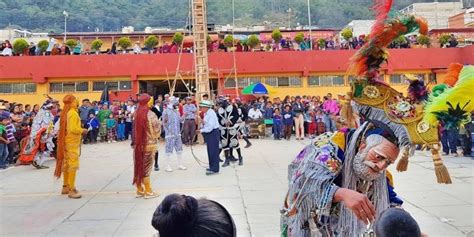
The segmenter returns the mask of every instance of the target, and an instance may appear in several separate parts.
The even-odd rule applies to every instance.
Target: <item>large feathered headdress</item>
[[[370,34],[369,40],[351,59],[351,65],[348,72],[355,75],[359,78],[351,82],[352,96],[354,103],[354,110],[367,119],[381,121],[391,129],[399,140],[399,145],[404,149],[402,157],[397,166],[397,171],[406,171],[408,164],[408,157],[414,153],[414,145],[429,145],[432,149],[432,156],[435,166],[435,172],[439,183],[451,183],[449,173],[443,163],[439,154],[439,141],[437,125],[423,122],[423,104],[428,95],[424,82],[412,80],[409,90],[411,96],[407,99],[400,93],[380,80],[380,70],[382,63],[388,61],[388,52],[386,47],[395,39],[401,36],[418,30],[422,34],[426,34],[428,30],[427,23],[423,18],[411,15],[401,15],[395,18],[388,18],[392,4],[392,0],[376,0],[375,9],[376,13],[376,21]]]

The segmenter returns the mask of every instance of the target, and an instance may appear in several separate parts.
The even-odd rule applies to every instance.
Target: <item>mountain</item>
[[[63,11],[67,11],[69,15],[67,22],[67,31],[72,32],[103,31],[120,31],[123,26],[134,26],[136,30],[143,30],[146,26],[157,27],[184,28],[189,20],[189,0],[55,0],[0,0],[0,28],[4,28],[10,24],[38,32],[64,32],[64,18]],[[298,24],[306,26],[308,22],[307,11],[307,0],[235,0],[235,26],[262,25],[266,24],[272,27],[290,25],[294,27]],[[359,19],[373,19],[373,13],[370,8],[374,0],[310,0],[312,20],[312,25],[324,28],[341,28],[352,20]],[[207,0],[208,22],[221,25],[232,24],[232,0]],[[394,11],[403,8],[415,2],[433,2],[433,0],[394,0]]]

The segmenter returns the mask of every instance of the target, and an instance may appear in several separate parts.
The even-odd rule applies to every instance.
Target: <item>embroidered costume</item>
[[[25,143],[19,156],[19,159],[22,164],[31,164],[39,169],[48,167],[43,165],[46,159],[50,157],[53,151],[55,146],[53,142],[53,137],[55,136],[54,121],[54,115],[52,114],[52,110],[56,101],[50,98],[44,102],[40,109],[33,120],[31,128],[31,132]]]
[[[171,156],[175,150],[178,158],[178,169],[184,170],[187,168],[182,165],[182,152],[181,125],[181,120],[179,112],[177,110],[178,101],[175,97],[170,97],[167,106],[162,115],[163,127],[165,131],[165,141],[166,143],[165,148],[165,152],[167,163],[166,171],[170,172],[172,171],[171,164]]]
[[[228,99],[221,97],[218,102],[219,106],[217,113],[220,127],[220,148],[224,151],[226,159],[222,167],[225,167],[229,165],[230,161],[232,161],[229,149],[236,149],[238,153],[239,159],[239,165],[243,165],[243,160],[240,149],[239,145],[238,134],[240,127],[240,123],[238,122],[240,117],[239,113],[239,109],[233,104],[229,103]]]

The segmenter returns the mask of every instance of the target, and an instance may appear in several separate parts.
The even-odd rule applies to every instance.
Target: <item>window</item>
[[[407,80],[415,80],[413,79],[425,80],[425,74],[421,73],[423,74],[394,74],[390,75],[390,84],[401,84],[406,83]]]
[[[402,76],[399,74],[393,74],[395,75],[390,75],[390,84],[401,84],[402,82]]]
[[[270,86],[277,87],[278,83],[278,79],[275,77],[269,77],[265,78],[265,83]]]
[[[36,91],[36,84],[34,83],[0,83],[0,94],[14,94],[31,93],[35,93]]]
[[[302,83],[301,77],[293,76],[289,77],[268,77],[264,80],[267,85],[275,87],[301,87]]]
[[[229,78],[225,80],[224,85],[225,88],[235,88],[236,84],[235,79],[233,78]]]
[[[119,84],[119,90],[131,90],[132,88],[132,86],[131,81],[120,81]]]
[[[51,93],[55,93],[74,92],[86,92],[89,90],[88,87],[88,82],[57,82],[53,83],[50,83],[49,90]]]
[[[93,82],[92,89],[94,91],[101,91],[104,89],[106,84],[107,84],[109,92],[110,91],[116,91],[121,90],[119,91],[127,90],[131,90],[132,85],[131,82],[132,81],[96,81],[98,82]]]
[[[308,78],[308,85],[311,86],[321,86],[325,87],[332,86],[344,86],[345,84],[344,76],[342,75],[330,75],[326,76],[312,76]]]
[[[293,76],[295,77],[290,77],[290,86],[295,87],[301,87],[302,83],[301,77],[297,77]]]
[[[278,77],[278,85],[276,86],[281,87],[288,87],[290,86],[290,82],[289,77]]]
[[[249,82],[249,85],[256,84],[256,83],[260,83],[261,82],[261,78],[248,78]]]
[[[239,88],[243,88],[248,86],[249,85],[248,80],[248,78],[237,78],[238,86]]]

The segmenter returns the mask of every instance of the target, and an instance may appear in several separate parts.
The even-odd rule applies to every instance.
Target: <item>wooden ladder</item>
[[[210,95],[209,72],[208,62],[207,41],[207,13],[205,0],[192,0],[192,13],[193,25],[192,29],[193,33],[194,53],[195,74],[196,84],[196,100],[201,101],[203,95],[207,93],[211,99],[213,97]]]

